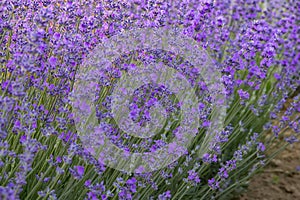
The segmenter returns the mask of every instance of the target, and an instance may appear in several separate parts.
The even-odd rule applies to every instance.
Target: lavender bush
[[[161,199],[227,199],[240,192],[252,176],[288,145],[297,142],[300,131],[300,96],[297,92],[300,82],[300,2],[296,0],[199,0],[140,0],[96,1],[42,0],[38,1],[20,0],[5,0],[0,3],[1,72],[0,77],[0,199]],[[107,152],[103,155],[93,151],[93,145],[103,146],[102,138],[89,138],[90,148],[78,132],[78,121],[71,98],[83,63],[98,45],[124,32],[141,28],[156,28],[177,27],[185,37],[192,39],[211,58],[212,67],[222,75],[219,80],[225,88],[221,92],[226,103],[226,114],[221,124],[223,129],[210,129],[220,108],[212,105],[213,97],[208,84],[194,65],[181,55],[161,49],[140,49],[124,53],[101,71],[101,75],[93,86],[96,90],[93,100],[98,131],[102,132],[112,144],[123,150],[124,157],[134,152],[156,152],[168,146],[168,153],[181,153],[179,158],[161,168],[150,171],[137,166],[134,171],[115,169],[105,162],[117,152]],[[152,123],[162,129],[148,138],[135,137],[123,131],[112,114],[112,99],[114,90],[124,75],[139,67],[155,63],[162,64],[177,71],[185,77],[192,86],[198,99],[197,110],[199,125],[190,145],[182,150],[176,145],[168,145],[173,138],[184,140],[180,127],[183,107],[180,98],[166,86],[150,83],[137,88],[128,100],[129,118],[141,127],[147,127],[151,120],[151,107],[161,105],[168,120],[164,123]],[[79,108],[88,112],[89,105],[80,104]],[[78,78],[89,82],[89,76],[82,76]],[[171,81],[177,77],[171,75]]]

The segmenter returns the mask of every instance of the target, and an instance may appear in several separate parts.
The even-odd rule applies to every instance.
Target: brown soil
[[[290,146],[279,155],[272,161],[270,163],[263,172],[254,176],[250,182],[247,192],[241,195],[240,200],[300,200],[300,173],[297,169],[297,166],[300,166],[300,143],[299,142]]]

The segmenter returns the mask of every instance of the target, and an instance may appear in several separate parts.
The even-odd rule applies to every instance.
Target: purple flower
[[[99,200],[97,197],[97,195],[91,191],[87,193],[88,199],[91,200]]]
[[[158,200],[166,200],[171,199],[172,196],[170,191],[169,190],[159,195],[158,196]]]
[[[22,135],[20,138],[20,143],[24,143],[26,141],[27,137],[26,135]]]
[[[288,137],[285,137],[285,141],[286,141],[291,144],[298,142],[300,140],[294,135],[292,135]]]
[[[82,176],[84,173],[84,169],[86,169],[82,166],[75,166],[76,169],[79,175]]]
[[[74,166],[73,170],[72,168],[69,168],[70,172],[74,177],[76,179],[81,179],[83,177],[85,168],[82,166]]]
[[[53,34],[54,39],[57,40],[61,37],[61,34],[57,32]]]
[[[193,170],[189,170],[188,172],[189,176],[188,174],[188,180],[193,182],[197,184],[198,182],[199,184],[201,180],[200,179],[197,173],[198,172],[196,172]]]
[[[56,158],[56,163],[61,163],[62,162],[62,158],[59,156],[57,157]]]
[[[173,142],[169,144],[168,147],[168,153],[174,153],[177,148],[178,147],[176,142]]]
[[[277,73],[274,73],[274,77],[278,80],[282,79],[281,78],[281,75]]]
[[[126,183],[130,185],[135,184],[137,181],[134,177],[132,178],[127,180]]]
[[[265,147],[263,143],[259,142],[261,143],[258,143],[258,147],[257,147],[259,151],[263,151],[261,152],[265,151]]]
[[[136,185],[137,181],[134,177],[132,178],[127,180],[126,182],[127,186],[130,190],[131,193],[135,193],[136,191]]]
[[[208,163],[212,163],[213,161],[215,164],[218,160],[218,159],[217,155],[213,154],[215,155],[211,154],[205,153],[202,158],[203,160],[203,162]]]
[[[189,187],[200,182],[199,174],[203,175],[204,181],[210,177],[207,184],[212,190],[231,186],[231,173],[236,181],[244,178],[243,166],[236,167],[256,149],[258,153],[252,170],[262,163],[261,155],[268,147],[263,145],[263,141],[258,142],[258,137],[271,128],[276,138],[282,129],[290,128],[293,133],[285,138],[285,142],[293,143],[298,141],[296,133],[300,131],[299,120],[292,120],[300,110],[299,94],[292,105],[286,104],[292,91],[296,91],[300,83],[300,64],[299,25],[298,21],[300,3],[296,1],[285,1],[284,5],[274,1],[268,1],[268,9],[264,9],[259,0],[236,1],[233,5],[230,1],[197,0],[175,1],[152,0],[148,1],[135,0],[129,1],[56,1],[44,0],[42,1],[9,1],[0,6],[0,39],[2,43],[0,49],[1,74],[0,83],[0,164],[3,178],[8,185],[0,186],[0,198],[9,199],[18,199],[22,191],[22,197],[32,199],[36,193],[41,197],[55,199],[73,199],[87,189],[86,199],[106,199],[113,198],[126,199],[146,198],[171,199],[171,192],[165,189],[163,193],[154,193],[157,189],[173,187],[174,179],[183,176],[184,172],[189,171],[184,180],[176,180],[177,187],[186,189],[181,195],[174,190],[174,197],[188,198],[187,194],[192,194],[199,189]],[[95,73],[82,77],[88,83],[83,91],[96,88],[95,100],[98,104],[96,115],[100,121],[101,131],[89,147],[83,150],[75,128],[81,117],[72,114],[73,108],[69,106],[71,92],[79,68],[101,41],[129,30],[143,27],[183,27],[182,33],[199,43],[221,73],[220,81],[224,84],[227,97],[221,101],[228,101],[228,113],[225,122],[232,123],[233,130],[218,132],[211,142],[209,152],[203,155],[202,160],[207,171],[202,172],[196,152],[211,134],[205,132],[207,127],[214,124],[210,120],[210,107],[214,93],[208,92],[209,84],[202,80],[199,71],[177,53],[145,49],[125,53],[101,71],[98,82],[92,82],[89,78],[98,78]],[[191,147],[198,146],[198,149],[185,149],[171,139],[185,140],[184,131],[176,130],[177,123],[170,122],[163,135],[158,135],[153,139],[142,139],[137,141],[114,124],[111,109],[111,94],[122,75],[133,72],[139,68],[131,62],[149,64],[160,62],[174,69],[190,82],[201,99],[198,107],[200,127]],[[169,153],[186,152],[186,160],[180,159],[167,166],[165,173],[146,173],[145,166],[138,166],[134,174],[128,178],[128,174],[105,168],[105,160],[109,160],[111,152],[100,153],[98,161],[94,156],[97,151],[97,146],[104,146],[104,135],[128,156],[133,152],[157,152],[168,144]],[[129,116],[135,123],[145,126],[151,120],[150,107],[161,103],[171,120],[183,107],[183,102],[177,102],[176,95],[163,86],[157,88],[152,85],[148,87],[141,87],[132,99]],[[38,171],[39,178],[45,184],[28,184],[26,178],[33,169]],[[60,183],[67,184],[69,180],[75,184],[69,184],[71,193],[59,193],[57,198],[53,188],[58,188]],[[78,102],[76,106],[86,114],[92,111],[89,102]],[[202,199],[210,199],[217,192],[209,190]],[[88,173],[96,179],[87,180],[85,169],[94,169]],[[246,108],[246,100],[250,99],[253,92],[254,102]],[[49,169],[45,175],[45,167],[35,166],[39,163],[49,165]],[[280,116],[280,124],[272,126],[273,120]],[[243,106],[236,104],[235,90]],[[57,186],[49,181],[57,175]],[[63,173],[66,168],[76,180],[68,178],[69,173]],[[85,187],[74,187],[85,180]],[[263,132],[251,135],[254,131],[264,128]],[[280,114],[284,106],[288,106],[283,116]],[[10,170],[13,163],[18,163],[15,170]],[[103,178],[107,181],[104,183],[96,183]],[[228,151],[229,158],[222,156]],[[215,171],[215,166],[220,166],[219,171]],[[142,198],[136,193],[141,190]],[[276,69],[281,66],[280,74]],[[41,145],[38,140],[48,145]],[[105,186],[113,190],[105,190]],[[32,190],[31,186],[35,187],[36,191]]]
[[[242,100],[246,100],[249,99],[250,96],[249,93],[241,89],[239,89],[238,92],[239,95]]]
[[[49,62],[51,66],[56,66],[57,62],[57,58],[52,56],[52,57],[49,58]]]
[[[206,120],[204,120],[204,122],[202,124],[203,127],[209,127],[211,123],[210,121]]]
[[[218,173],[221,179],[227,179],[229,175],[228,176],[228,172],[226,168],[224,167],[222,167],[220,168]]]
[[[135,173],[139,174],[144,172],[145,170],[143,166],[139,166],[135,171]]]
[[[272,125],[272,131],[275,137],[278,137],[278,135],[281,130],[278,126],[274,125],[273,127]]]
[[[91,184],[91,180],[86,180],[84,185],[87,187],[89,187]]]
[[[214,179],[216,178],[212,178],[208,180],[208,184],[210,188],[211,187],[214,191],[215,190],[219,189],[220,185],[219,187],[219,182]]]

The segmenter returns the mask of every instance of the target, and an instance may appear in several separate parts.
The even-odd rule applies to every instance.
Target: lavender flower
[[[254,173],[270,159],[265,153],[271,151],[269,141],[293,144],[299,140],[300,124],[299,114],[300,110],[299,82],[300,78],[299,11],[300,2],[296,1],[269,1],[261,0],[237,1],[207,0],[165,1],[161,0],[101,1],[88,0],[84,1],[25,1],[5,0],[0,3],[0,161],[2,178],[0,180],[0,199],[117,199],[172,199],[196,199],[225,198],[229,190],[240,186],[239,181],[246,181],[245,177]],[[86,139],[91,143],[86,150],[83,145],[84,141],[76,128],[79,119],[73,113],[70,97],[76,85],[76,76],[81,65],[97,45],[119,34],[138,28],[161,28],[163,27],[181,27],[183,35],[193,39],[207,53],[222,76],[220,80],[225,87],[227,110],[222,131],[210,132],[208,128],[215,125],[211,118],[217,110],[211,107],[214,95],[209,90],[211,86],[201,79],[196,67],[176,52],[166,52],[159,49],[138,49],[133,52],[120,53],[119,57],[103,70],[99,79],[89,86],[97,89],[97,93],[93,96],[99,128],[99,134]],[[112,111],[111,93],[123,76],[134,72],[142,65],[148,65],[152,63],[162,63],[185,77],[195,90],[196,95],[200,100],[197,105],[198,110],[189,112],[199,115],[199,125],[189,148],[181,148],[173,139],[185,140],[184,129],[179,129],[181,122],[193,124],[194,120],[180,121],[184,105],[168,87],[148,84],[136,89],[128,105],[130,110],[129,117],[134,122],[145,128],[154,118],[150,109],[161,104],[168,120],[164,123],[153,123],[162,128],[150,138],[137,138],[121,129],[116,123]],[[106,167],[106,159],[112,159],[114,152],[109,149],[103,154],[97,152],[96,147],[103,146],[108,140],[123,151],[123,156],[128,158],[131,153],[155,153],[164,148],[171,154],[184,154],[179,159],[163,168],[149,173],[143,164],[136,166],[136,170],[132,174]],[[92,111],[91,106],[87,103],[77,105],[85,112]],[[81,78],[90,84],[93,73]],[[165,162],[167,158],[159,157],[158,161]],[[273,134],[272,138],[267,134],[270,129]],[[99,66],[104,63],[92,63]],[[88,92],[88,85],[83,92]],[[170,82],[176,79],[172,76]],[[289,136],[284,132],[289,130]]]

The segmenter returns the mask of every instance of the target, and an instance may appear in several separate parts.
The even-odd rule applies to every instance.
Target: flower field
[[[217,199],[232,199],[239,197],[250,182],[250,191],[255,192],[251,185],[257,174],[276,161],[278,154],[298,144],[300,127],[300,1],[294,0],[87,0],[1,0],[0,8],[0,200],[54,200],[139,199],[143,200],[194,199],[198,200]]]

